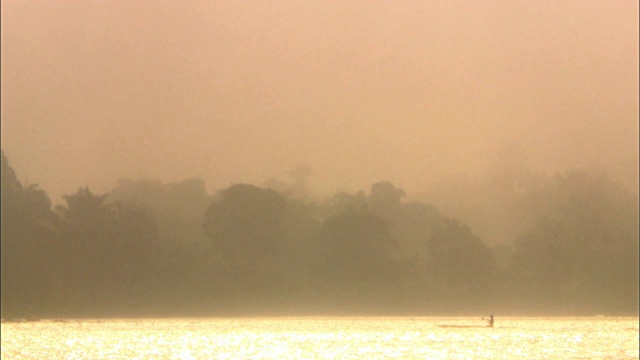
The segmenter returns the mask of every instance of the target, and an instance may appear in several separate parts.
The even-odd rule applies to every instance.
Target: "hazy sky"
[[[2,0],[1,86],[2,146],[20,179],[39,184],[55,199],[86,184],[96,191],[108,191],[120,177],[157,178],[169,182],[193,176],[203,177],[211,191],[241,181],[261,185],[268,177],[286,178],[286,172],[301,163],[312,168],[311,189],[317,192],[366,189],[377,180],[388,180],[409,192],[418,192],[444,174],[477,174],[487,167],[498,148],[509,142],[523,145],[535,170],[555,171],[584,166],[604,167],[627,184],[638,183],[638,1],[241,1],[32,1]]]

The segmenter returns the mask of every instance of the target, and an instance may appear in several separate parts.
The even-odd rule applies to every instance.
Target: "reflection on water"
[[[472,359],[550,358],[559,359],[639,359],[638,318],[497,318],[495,328],[440,328],[435,324],[483,325],[482,319],[408,317],[404,318],[269,318],[90,320],[58,322],[48,321],[2,324],[1,359],[271,359],[384,359],[388,358],[409,359]]]

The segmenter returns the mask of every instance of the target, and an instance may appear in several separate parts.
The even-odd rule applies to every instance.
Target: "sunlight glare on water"
[[[525,358],[569,359],[639,359],[638,318],[498,318],[494,328],[441,328],[435,324],[464,325],[484,325],[481,319],[408,317],[402,318],[243,318],[100,320],[70,320],[63,322],[46,321],[2,324],[1,359],[271,359],[502,359]]]

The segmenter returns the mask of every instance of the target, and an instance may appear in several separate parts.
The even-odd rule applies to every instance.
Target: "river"
[[[151,319],[70,320],[1,323],[1,359],[391,359],[639,359],[639,321],[637,317],[611,318],[607,317],[585,318],[502,318],[497,315],[494,328],[440,328],[438,324],[461,325],[484,325],[481,318],[407,317],[327,317]]]

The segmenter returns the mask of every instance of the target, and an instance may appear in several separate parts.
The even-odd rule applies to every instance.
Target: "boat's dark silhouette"
[[[443,328],[490,328],[493,326],[485,325],[456,325],[440,324],[436,324],[436,326]]]
[[[494,316],[490,315],[489,319],[483,318],[482,319],[487,321],[489,323],[486,325],[466,325],[446,324],[436,324],[436,326],[444,328],[490,328],[494,327]]]

